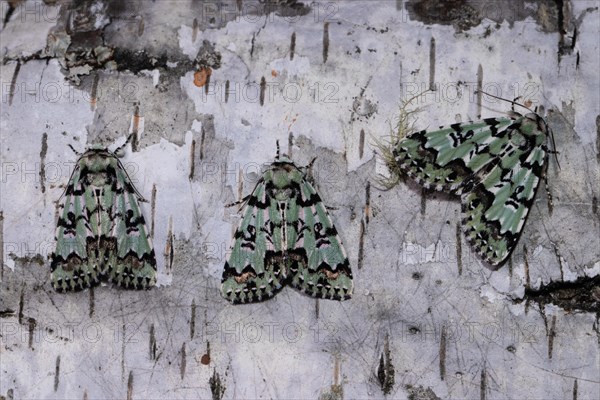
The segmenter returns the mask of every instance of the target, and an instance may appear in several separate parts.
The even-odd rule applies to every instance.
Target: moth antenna
[[[514,106],[517,105],[528,110],[537,115],[537,113],[533,110],[526,106],[520,103],[519,103],[515,101],[521,97],[521,96],[518,97],[511,101],[501,97],[494,95],[491,94],[481,90],[476,90],[475,93],[479,92],[486,95],[496,99],[511,103],[511,108],[513,112],[514,110]]]
[[[304,172],[305,176],[307,176],[310,172],[310,176],[312,176],[312,168],[317,158],[315,155],[307,165],[301,168]]]
[[[280,158],[280,147],[279,142],[280,141],[276,140],[276,159],[279,160]]]
[[[117,154],[122,153],[128,144],[131,143],[132,140],[134,135],[132,132],[127,138],[123,145],[120,146],[114,150],[114,153]]]
[[[515,104],[521,104],[516,101],[522,98],[522,96],[518,96],[514,98],[511,103],[511,110],[514,112],[516,112],[514,108]],[[488,94],[486,93],[482,91],[482,93]]]
[[[74,149],[74,147],[70,144],[67,145],[71,148],[71,149],[77,156],[81,156],[83,154]]]

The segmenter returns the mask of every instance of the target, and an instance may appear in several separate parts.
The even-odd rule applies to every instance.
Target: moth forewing
[[[51,256],[51,278],[53,287],[58,291],[81,290],[98,284],[102,281],[111,281],[125,288],[140,289],[152,287],[156,281],[156,264],[154,250],[138,202],[143,199],[131,182],[125,170],[115,154],[104,148],[92,147],[80,156],[63,195],[64,202],[59,205],[64,210],[57,221],[56,250]]]
[[[436,130],[424,130],[412,133],[392,144],[393,161],[389,164],[389,169],[406,175],[425,188],[448,192],[461,197],[463,218],[462,225],[467,239],[475,251],[494,268],[499,268],[507,260],[514,248],[522,231],[542,176],[547,156],[546,142],[549,131],[546,122],[536,113],[523,115],[514,112],[511,117],[491,118],[443,126]]]
[[[341,300],[349,298],[352,291],[352,277],[347,258],[339,237],[318,195],[306,178],[305,173],[286,157],[278,157],[265,172],[250,196],[243,211],[243,218],[234,236],[231,254],[225,264],[222,282],[222,295],[233,303],[262,301],[275,295],[286,283],[314,297]]]

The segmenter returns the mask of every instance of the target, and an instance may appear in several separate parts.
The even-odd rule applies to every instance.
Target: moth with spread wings
[[[155,284],[156,263],[154,251],[138,202],[144,200],[134,187],[117,156],[121,149],[112,152],[104,148],[95,146],[83,153],[78,160],[64,193],[64,202],[60,206],[61,212],[57,223],[56,242],[56,250],[51,256],[51,278],[53,287],[60,292],[84,289],[98,284],[102,281],[109,281],[128,289],[143,289],[151,287]]]
[[[426,188],[450,193],[461,197],[463,218],[462,227],[468,241],[476,252],[494,268],[500,268],[506,261],[515,247],[521,233],[541,179],[544,173],[548,150],[545,143],[550,131],[544,119],[534,112],[523,115],[513,112],[513,117],[489,118],[478,121],[453,124],[436,130],[415,132],[398,141],[392,148],[392,159],[387,163],[393,173],[404,173]]]
[[[316,298],[339,300],[350,299],[353,286],[352,275],[348,260],[340,238],[318,194],[306,178],[303,170],[299,168],[287,157],[280,157],[278,152],[277,158],[263,174],[250,196],[246,199],[241,221],[235,233],[230,255],[225,264],[222,280],[222,295],[233,303],[246,303],[262,301],[272,297],[286,284]]]

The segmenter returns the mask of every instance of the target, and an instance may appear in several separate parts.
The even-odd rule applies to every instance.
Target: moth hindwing
[[[307,181],[304,171],[299,168],[288,158],[278,156],[264,173],[248,198],[242,212],[242,218],[234,236],[230,255],[225,263],[222,281],[222,295],[232,303],[245,303],[265,300],[274,296],[286,283],[311,296],[324,299],[343,300],[351,297],[353,285],[351,269],[341,240],[322,201],[311,183]]]
[[[80,156],[63,195],[64,200],[61,204],[56,234],[56,250],[51,256],[51,278],[53,287],[58,291],[80,290],[96,285],[101,281],[110,281],[129,289],[144,289],[155,285],[156,264],[155,255],[152,245],[138,201],[143,200],[132,184],[123,166],[113,152],[101,147],[92,147]]]
[[[393,157],[387,165],[393,173],[407,175],[426,188],[460,195],[463,215],[462,226],[467,239],[477,254],[494,268],[500,268],[511,254],[521,233],[540,181],[544,172],[547,155],[546,140],[549,134],[549,129],[545,121],[537,114],[532,112],[525,115],[514,113],[513,117],[489,118],[478,121],[452,124],[435,130],[415,132],[400,140],[392,147]]]

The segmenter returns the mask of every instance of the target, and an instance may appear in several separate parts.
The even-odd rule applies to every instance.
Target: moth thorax
[[[284,188],[288,186],[293,179],[289,172],[283,167],[278,167],[273,169],[271,177],[272,184],[277,188]]]
[[[98,172],[105,171],[116,163],[116,158],[110,153],[106,151],[95,151],[91,150],[84,154],[81,159],[80,166],[85,166],[86,169],[92,172]]]
[[[285,202],[289,200],[290,198],[294,197],[294,189],[290,187],[287,187],[283,188],[274,188],[271,190],[270,197],[274,199],[279,202]]]
[[[88,185],[93,186],[103,186],[109,183],[109,177],[108,173],[105,171],[103,172],[97,172],[90,174],[87,175],[86,180]]]
[[[278,201],[282,201],[290,199],[294,194],[294,189],[292,185],[293,178],[290,173],[283,168],[277,168],[273,170],[271,177],[271,188],[270,192],[271,197]]]
[[[544,122],[538,115],[531,113],[525,115],[522,119],[520,130],[523,135],[530,136],[545,136],[547,132],[547,128]]]

